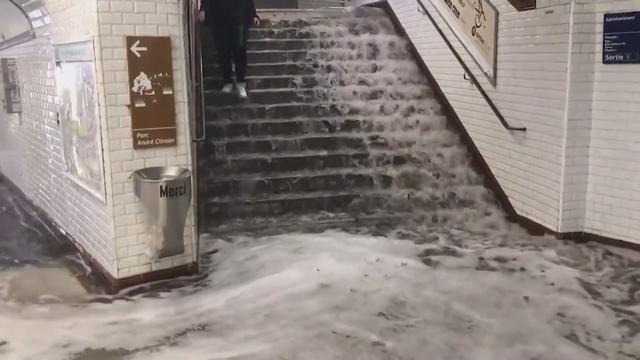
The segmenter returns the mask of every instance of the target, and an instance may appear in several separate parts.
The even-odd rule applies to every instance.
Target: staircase
[[[469,153],[455,132],[447,129],[447,120],[433,90],[411,56],[406,39],[398,35],[392,23],[383,11],[376,9],[359,9],[354,12],[329,10],[273,15],[250,33],[248,81],[250,100],[243,102],[218,91],[221,86],[210,38],[203,38],[206,86],[206,121],[208,140],[200,149],[199,160],[201,211],[205,224],[211,226],[235,219],[264,219],[311,214],[333,218],[339,217],[388,214],[417,216],[429,223],[450,221],[463,222],[471,216],[484,216],[494,200],[483,184],[483,179],[471,170]]]

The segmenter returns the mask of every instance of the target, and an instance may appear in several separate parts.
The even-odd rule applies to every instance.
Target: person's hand
[[[253,25],[255,26],[259,26],[260,24],[260,18],[256,16],[256,17],[253,18]]]
[[[203,23],[204,23],[204,22],[206,18],[206,14],[204,10],[200,10],[202,11],[199,11],[198,17],[200,22]]]

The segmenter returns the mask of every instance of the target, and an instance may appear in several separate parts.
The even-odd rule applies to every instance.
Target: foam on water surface
[[[153,299],[141,296],[113,301],[109,304],[41,305],[0,304],[0,354],[7,359],[90,359],[104,357],[114,359],[423,359],[426,353],[432,359],[636,359],[640,352],[638,308],[638,292],[629,299],[629,283],[611,281],[624,259],[602,249],[576,250],[550,239],[512,239],[512,245],[504,245],[505,235],[490,236],[461,232],[431,231],[421,246],[406,240],[331,232],[319,234],[289,234],[260,238],[236,237],[231,242],[211,239],[205,240],[206,248],[219,250],[208,262],[209,279]],[[588,291],[608,288],[610,293],[596,296]],[[614,256],[613,260],[589,260]]]

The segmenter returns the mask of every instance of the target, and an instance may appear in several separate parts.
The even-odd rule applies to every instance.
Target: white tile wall
[[[497,85],[493,87],[428,0],[422,0],[507,120],[514,126],[526,126],[529,131],[525,134],[506,131],[473,85],[463,80],[463,69],[452,54],[428,18],[418,12],[416,0],[388,0],[391,6],[445,94],[519,213],[552,229],[558,229],[562,184],[562,160],[567,76],[570,11],[570,0],[539,1],[540,9],[527,12],[518,12],[505,0],[492,1],[499,11],[498,68]]]
[[[158,166],[178,166],[191,167],[191,151],[188,121],[188,102],[186,88],[186,57],[182,26],[182,0],[158,0],[114,1],[98,0],[99,35],[97,41],[103,50],[101,58],[105,104],[104,111],[108,126],[108,138],[112,150],[110,162],[112,170],[117,261],[117,273],[119,278],[194,262],[196,251],[193,208],[189,216],[185,230],[185,239],[186,251],[184,255],[166,259],[158,263],[152,263],[145,253],[145,239],[142,209],[134,195],[131,181],[129,177],[132,171],[145,167]],[[176,118],[178,129],[178,146],[174,148],[165,148],[133,151],[131,132],[131,119],[129,109],[129,92],[125,42],[126,36],[170,36],[172,41],[176,110]]]
[[[505,190],[519,213],[552,229],[562,232],[586,232],[640,243],[640,145],[640,125],[637,100],[640,94],[640,65],[602,65],[602,25],[604,12],[640,11],[640,0],[538,0],[538,10],[519,13],[504,0],[491,0],[500,12],[498,64],[498,83],[494,89],[487,81],[428,0],[423,1],[504,115],[511,124],[527,126],[529,130],[526,135],[509,133],[501,128],[498,121],[473,87],[462,80],[463,71],[428,19],[417,13],[417,0],[387,0]],[[373,2],[369,0],[356,0],[351,3],[357,5]]]
[[[22,98],[23,111],[22,115],[8,115],[0,109],[0,130],[3,134],[2,151],[5,155],[0,157],[0,170],[22,189],[25,194],[51,217],[63,230],[69,234],[108,271],[115,276],[115,248],[113,240],[113,224],[109,196],[106,203],[90,194],[65,175],[62,148],[62,136],[61,129],[56,120],[57,102],[55,85],[53,44],[89,39],[97,32],[96,1],[80,0],[45,0],[52,20],[51,25],[38,29],[38,39],[24,45],[0,52],[0,57],[16,57]],[[105,151],[108,152],[108,143],[104,141]]]
[[[596,53],[594,64],[594,82],[592,109],[592,122],[587,210],[585,222],[586,231],[597,234],[640,243],[640,101],[640,65],[603,65],[601,56],[603,19],[605,13],[612,12],[640,11],[640,0],[583,0],[578,2],[593,10],[594,16],[590,25],[594,34],[593,42],[581,45]]]
[[[194,210],[190,212],[185,231],[186,254],[154,263],[145,256],[145,230],[141,208],[134,194],[130,176],[131,172],[143,167],[173,165],[191,167],[191,151],[187,112],[186,73],[186,59],[182,29],[182,0],[107,1],[101,0],[46,0],[52,24],[39,30],[38,39],[22,46],[0,53],[0,57],[17,57],[23,101],[24,113],[20,116],[9,116],[0,110],[0,130],[2,134],[0,149],[0,169],[54,219],[62,229],[70,234],[116,278],[120,278],[195,262]],[[107,192],[106,203],[87,193],[64,175],[61,131],[56,122],[56,107],[53,44],[93,39],[96,51],[96,64],[106,172]],[[133,151],[131,132],[125,40],[127,35],[170,36],[172,42],[178,135],[178,147]]]
[[[559,216],[559,232],[579,232],[584,231],[584,220],[586,208],[589,162],[589,154],[591,119],[591,107],[593,92],[593,71],[596,54],[592,48],[581,44],[591,44],[595,41],[592,29],[588,26],[593,20],[592,8],[583,4],[577,4],[573,2],[572,7],[570,43],[575,45],[566,47],[571,57],[568,72],[569,76],[567,80],[566,89],[568,96],[565,110],[566,118],[564,132],[564,152],[563,157],[564,163],[562,177],[563,190],[561,194],[561,212]]]

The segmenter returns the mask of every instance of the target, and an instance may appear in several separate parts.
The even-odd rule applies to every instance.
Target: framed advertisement
[[[94,195],[104,201],[106,196],[101,127],[96,82],[96,74],[92,41],[81,42],[55,45],[56,83],[58,102],[58,119],[62,127],[63,147],[65,163],[65,170],[70,178]]]
[[[497,10],[489,0],[429,0],[437,10],[449,27],[460,41],[481,69],[492,85],[496,86],[497,74],[497,66],[498,28],[499,14]]]

